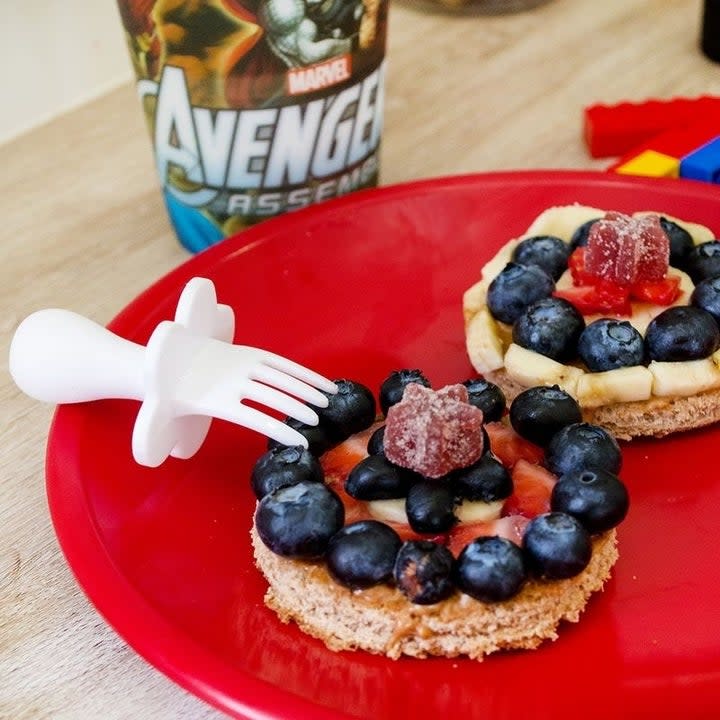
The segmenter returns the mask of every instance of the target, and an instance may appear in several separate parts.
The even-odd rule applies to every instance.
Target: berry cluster
[[[678,293],[678,278],[669,276],[661,281],[634,280],[634,285],[620,286],[604,278],[584,286],[558,291],[554,282],[570,267],[574,278],[587,277],[584,254],[593,226],[604,219],[589,220],[576,230],[569,244],[553,236],[527,237],[516,246],[510,263],[497,275],[488,288],[487,305],[495,319],[511,325],[513,343],[563,363],[580,359],[591,372],[601,372],[619,368],[646,364],[650,361],[689,361],[707,357],[720,347],[720,240],[712,240],[696,246],[688,232],[670,220],[660,216],[658,227],[665,241],[670,265],[687,273],[696,285],[688,306],[670,306],[651,321],[644,338],[630,322],[617,317],[630,314],[629,298],[668,305]],[[583,313],[613,315],[586,324]],[[621,274],[618,259],[605,267],[610,274]],[[635,255],[642,258],[643,254],[638,250]]]
[[[344,492],[361,501],[405,498],[405,512],[414,537],[404,542],[392,526],[371,518],[345,524],[345,508],[339,495],[325,483],[318,453],[371,426],[375,418],[373,396],[366,387],[348,380],[339,380],[339,395],[331,395],[318,428],[300,427],[312,443],[309,450],[272,444],[255,464],[250,482],[258,501],[255,517],[256,530],[267,548],[284,557],[303,559],[323,558],[331,576],[339,583],[354,589],[392,582],[409,600],[420,605],[440,602],[458,589],[485,602],[504,600],[516,594],[530,577],[553,579],[572,577],[586,568],[592,553],[592,535],[604,532],[620,523],[628,511],[628,492],[616,475],[622,462],[617,442],[602,428],[582,422],[577,402],[556,386],[531,388],[518,396],[509,409],[509,420],[517,435],[544,448],[546,468],[559,478],[552,490],[550,511],[529,518],[520,545],[498,536],[475,537],[454,557],[442,537],[458,520],[454,510],[463,501],[488,503],[505,500],[513,491],[512,476],[491,450],[483,427],[482,456],[468,467],[457,468],[439,478],[427,477],[389,461],[384,451],[384,425],[380,425],[367,442],[368,455],[346,474]],[[507,413],[503,391],[481,378],[465,381],[469,403],[482,410],[486,422],[496,423]],[[417,369],[393,372],[381,385],[379,397],[383,415],[403,398],[405,387],[414,382],[429,388],[429,382]]]

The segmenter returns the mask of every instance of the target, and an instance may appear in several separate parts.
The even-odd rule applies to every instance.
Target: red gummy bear
[[[437,391],[412,382],[405,389],[402,400],[388,409],[384,437],[385,456],[395,464],[415,471],[428,478],[439,478],[458,468],[469,466],[481,457],[483,451],[482,410],[468,403],[468,392],[466,387],[460,384],[447,386]]]
[[[667,273],[669,262],[669,239],[660,224],[658,215],[634,217],[615,212],[608,212],[604,219],[594,223],[589,234],[585,257],[585,271],[592,275],[620,285],[630,285],[638,281],[655,282],[662,280]]]

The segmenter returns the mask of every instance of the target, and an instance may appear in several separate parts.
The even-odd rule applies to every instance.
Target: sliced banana
[[[466,325],[471,321],[473,316],[478,312],[486,305],[487,287],[486,283],[480,280],[465,291],[463,295],[463,312]]]
[[[466,327],[466,345],[469,358],[472,365],[481,374],[502,368],[504,363],[503,352],[503,346],[497,331],[496,322],[490,313],[487,307],[483,307],[474,316]]]
[[[372,516],[379,520],[398,523],[407,524],[408,520],[405,509],[405,498],[399,498],[397,499],[374,500],[367,503],[368,509]]]
[[[649,369],[653,376],[653,383],[652,390],[654,396],[667,397],[677,396],[684,397],[720,387],[720,369],[716,363],[714,356],[694,361],[670,362],[650,362]]]
[[[503,270],[507,263],[511,261],[512,255],[519,241],[514,239],[505,244],[492,259],[483,267],[481,275],[482,280],[486,283],[486,288],[490,284],[495,277]]]
[[[540,214],[529,227],[524,237],[543,235],[553,235],[559,237],[566,242],[570,241],[575,230],[584,223],[590,220],[605,217],[607,211],[583,205],[576,204],[568,206],[557,206],[549,208]]]
[[[500,500],[491,502],[485,502],[464,500],[455,509],[455,514],[460,523],[470,523],[489,522],[500,517],[504,501]]]
[[[615,403],[647,400],[652,396],[653,375],[645,366],[633,366],[610,370],[605,372],[585,373],[578,379],[577,388],[577,399],[582,407],[593,408]]]
[[[464,500],[455,508],[455,514],[460,523],[468,523],[489,522],[500,517],[504,501],[485,502]],[[405,498],[398,499],[376,500],[367,502],[368,509],[371,515],[378,520],[403,524],[409,524],[405,508]]]
[[[582,369],[560,363],[552,359],[513,343],[509,347],[504,357],[506,371],[513,380],[527,387],[538,385],[552,385],[556,384],[571,395],[576,396],[578,381],[585,374]]]

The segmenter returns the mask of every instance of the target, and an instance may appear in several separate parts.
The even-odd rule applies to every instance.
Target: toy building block
[[[680,162],[680,176],[684,178],[698,180],[720,184],[720,135],[714,139],[682,158]]]
[[[648,174],[645,172],[635,172],[627,167],[634,159],[649,151],[674,159],[678,168],[681,159],[720,134],[720,121],[711,118],[702,120],[692,125],[663,132],[637,147],[607,168],[610,172],[626,172],[630,174]],[[656,171],[661,171],[660,176],[678,176],[666,173],[664,167],[658,167],[656,162],[654,166]],[[640,164],[640,168],[646,167],[646,164]],[[656,175],[655,170],[651,174]]]
[[[679,176],[680,162],[677,158],[657,152],[653,150],[644,150],[624,163],[615,168],[615,172],[621,174],[635,175],[653,177],[663,177],[676,178]]]
[[[720,97],[706,95],[695,99],[679,98],[668,100],[649,100],[637,103],[627,102],[611,105],[597,104],[584,109],[584,137],[591,156],[597,158],[623,155],[661,132],[686,126],[694,123],[701,119],[709,120],[714,119],[720,124]]]

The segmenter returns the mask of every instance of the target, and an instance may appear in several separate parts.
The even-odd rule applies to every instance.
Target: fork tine
[[[282,356],[266,351],[264,360],[272,367],[296,378],[312,386],[329,393],[333,394],[337,392],[337,387],[335,383],[316,372],[309,369],[302,365]]]
[[[299,445],[308,448],[308,440],[300,433],[286,424],[272,417],[238,402],[234,404],[226,404],[221,408],[215,409],[214,416],[257,431],[277,441],[287,445]]]
[[[252,371],[251,375],[252,379],[262,382],[291,394],[317,407],[327,407],[329,401],[326,395],[302,381],[274,367],[268,365],[260,364]]]
[[[245,397],[275,409],[303,423],[310,425],[317,425],[319,421],[317,414],[307,405],[294,398],[267,385],[250,380],[245,387]]]

